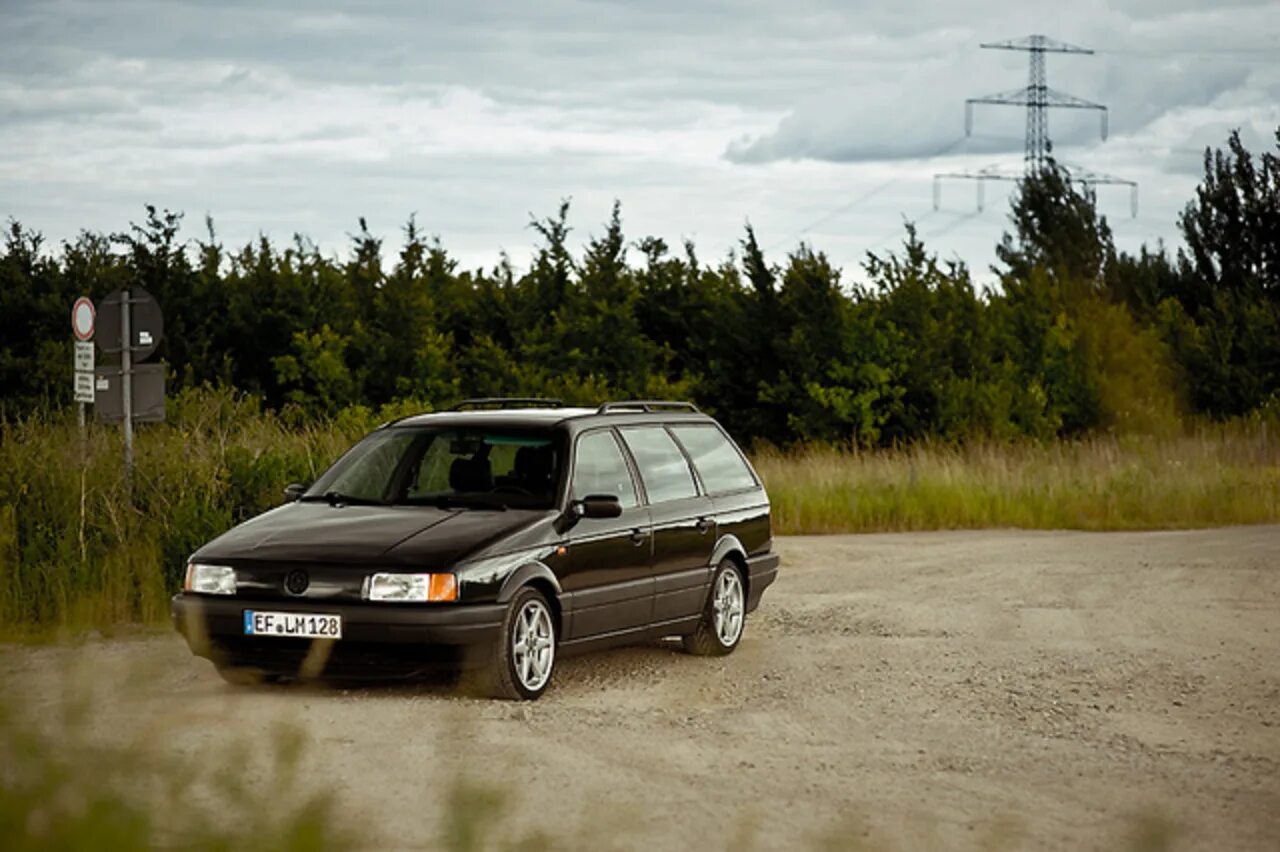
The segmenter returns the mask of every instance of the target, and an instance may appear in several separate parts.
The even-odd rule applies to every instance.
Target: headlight
[[[456,601],[458,597],[456,577],[452,574],[424,574],[376,573],[366,580],[364,591],[365,598],[372,601],[397,602],[441,602]]]
[[[234,568],[229,566],[194,563],[188,563],[184,587],[185,591],[205,594],[232,595],[236,594],[236,576]]]

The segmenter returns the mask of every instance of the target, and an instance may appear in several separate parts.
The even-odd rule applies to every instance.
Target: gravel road
[[[459,698],[446,682],[354,690],[228,687],[174,635],[92,641],[79,648],[0,649],[0,687],[39,714],[59,702],[69,676],[93,691],[95,735],[194,753],[262,740],[283,719],[306,731],[303,782],[333,788],[349,825],[384,848],[431,848],[440,839],[448,790],[460,779],[504,791],[498,830],[507,838],[549,837],[554,844],[595,848],[792,848],[816,846],[886,849],[1159,848],[1162,837],[1185,849],[1275,849],[1280,835],[1280,526],[1188,532],[1102,533],[996,531],[783,538],[783,568],[733,656],[710,660],[685,656],[671,643],[657,643],[562,661],[551,691],[534,705]],[[266,787],[265,770],[250,756],[245,778]]]

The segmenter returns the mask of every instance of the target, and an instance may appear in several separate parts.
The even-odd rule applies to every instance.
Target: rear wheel
[[[534,700],[541,696],[549,685],[554,668],[557,638],[553,612],[545,597],[537,589],[526,587],[518,592],[509,605],[501,634],[476,674],[477,690],[486,696],[509,700]]]
[[[725,560],[718,567],[713,577],[709,598],[695,632],[683,638],[684,649],[690,653],[702,656],[721,656],[729,654],[738,645],[745,625],[746,603],[745,585],[739,567],[731,560]]]

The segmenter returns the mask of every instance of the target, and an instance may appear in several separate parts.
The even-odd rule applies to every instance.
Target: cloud
[[[1236,122],[1219,118],[1194,124],[1182,132],[1180,141],[1163,152],[1163,165],[1166,171],[1198,177],[1204,174],[1204,158],[1206,150],[1225,149],[1230,133],[1238,130],[1243,147],[1257,157],[1266,152],[1276,153],[1278,143],[1275,134],[1280,125],[1280,109],[1267,122],[1257,121],[1251,116],[1239,116]]]
[[[485,4],[464,0],[377,0],[355,6],[320,0],[117,0],[7,0],[0,52],[0,210],[61,240],[83,229],[119,230],[149,202],[214,217],[228,242],[304,230],[329,250],[342,249],[358,215],[367,215],[394,245],[399,226],[412,211],[469,265],[490,264],[504,248],[517,258],[531,250],[528,213],[549,214],[568,195],[583,233],[620,198],[631,235],[697,236],[705,259],[735,246],[749,218],[770,245],[812,239],[839,263],[857,264],[867,247],[897,240],[902,216],[933,224],[940,251],[961,253],[980,268],[1003,224],[1003,210],[991,194],[987,213],[930,208],[929,179],[936,166],[1018,162],[1024,124],[1020,109],[980,107],[972,138],[963,136],[964,98],[1017,87],[1026,77],[1026,56],[978,50],[977,43],[1049,28],[1052,35],[1099,48],[1095,58],[1050,57],[1050,85],[1111,105],[1113,139],[1098,147],[1096,116],[1053,113],[1053,141],[1088,165],[1142,180],[1146,226],[1131,235],[1167,234],[1198,173],[1180,158],[1231,126],[1276,124],[1279,13],[1273,3],[1220,8],[1195,0],[1077,0],[1066,22],[1056,2],[1032,0],[1013,9],[991,0],[851,0],[623,0]],[[1276,44],[1273,54],[1236,50]]]
[[[1016,90],[1026,83],[1027,53],[986,51],[973,46],[922,61],[880,64],[874,71],[855,73],[842,85],[800,99],[774,127],[764,134],[730,140],[724,152],[729,160],[742,164],[805,159],[846,162],[938,157],[944,154],[1012,153],[1023,150],[1024,107],[974,104],[972,137],[964,138],[963,119],[966,99]],[[1047,55],[1047,76],[1050,87],[1107,106],[1110,133],[1140,135],[1167,114],[1233,99],[1264,103],[1280,101],[1280,87],[1266,69],[1275,65],[1280,49],[1272,57],[1252,50],[1216,52],[1202,40],[1191,40],[1186,50],[1165,47],[1144,54],[1138,42],[1133,53],[1108,49],[1094,56]],[[1100,125],[1095,110],[1052,109],[1049,116],[1050,134],[1058,148],[1091,145],[1099,141]],[[1166,29],[1181,30],[1190,25],[1184,20],[1167,22]]]
[[[984,134],[965,142],[962,104],[972,82],[952,73],[938,61],[908,68],[888,67],[841,90],[803,99],[774,129],[764,135],[731,141],[725,155],[736,163],[762,163],[783,160],[815,159],[836,162],[854,162],[939,156],[958,149],[976,153],[1011,150],[1021,145],[1020,136],[1012,135],[1006,126],[1004,134]]]

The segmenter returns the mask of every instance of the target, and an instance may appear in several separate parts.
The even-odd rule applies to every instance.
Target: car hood
[[[298,502],[281,506],[240,524],[197,550],[192,560],[236,562],[242,560],[281,562],[338,563],[361,565],[409,566],[425,569],[449,567],[458,560],[488,546],[542,518],[546,512],[519,510],[500,511],[465,509],[447,509],[425,506],[332,506],[326,503]]]

